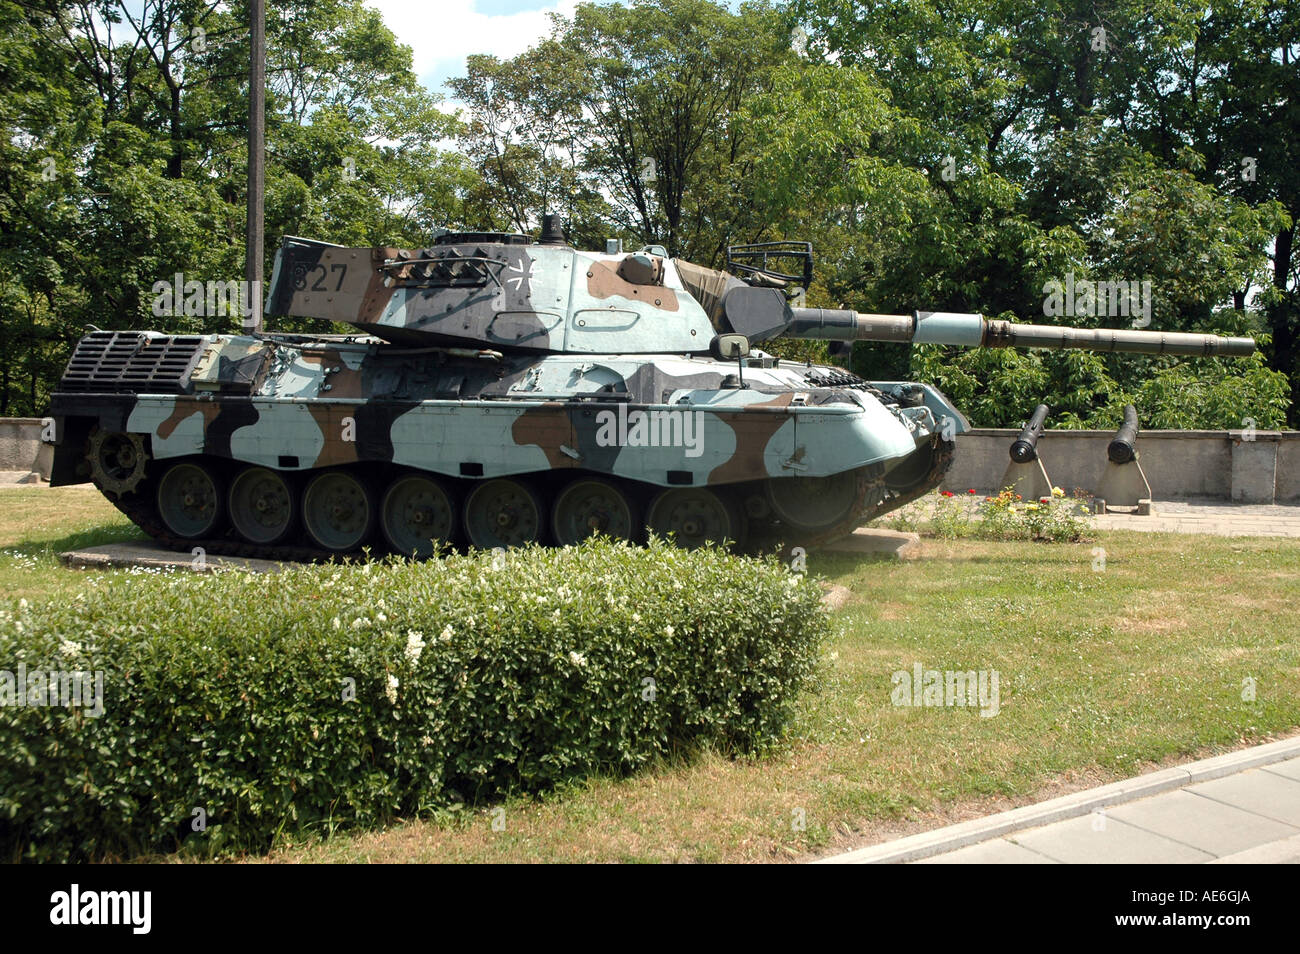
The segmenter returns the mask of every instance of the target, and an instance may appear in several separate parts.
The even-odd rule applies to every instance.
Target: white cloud
[[[479,0],[367,0],[368,4],[380,11],[388,28],[394,32],[400,42],[413,48],[414,70],[421,82],[435,92],[448,95],[443,83],[447,78],[463,75],[467,54],[489,54],[506,59],[520,53],[550,33],[549,12],[571,17],[580,0],[539,0],[548,4],[539,8],[507,14],[486,14],[478,11]]]

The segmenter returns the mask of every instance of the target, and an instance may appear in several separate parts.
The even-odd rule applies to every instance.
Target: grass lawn
[[[145,536],[90,485],[53,489],[0,487],[0,594],[7,598],[35,599],[73,593],[86,588],[87,577],[83,572],[66,569],[58,560],[57,554],[70,549],[120,541],[141,539]],[[99,574],[101,585],[109,583],[111,578],[126,575],[128,570],[112,570]]]
[[[397,826],[387,831],[286,844],[271,854],[271,861],[737,861],[797,860],[1144,771],[1153,767],[1289,733],[1300,725],[1300,540],[1106,532],[1080,545],[925,540],[921,557],[904,563],[814,552],[808,570],[848,590],[848,601],[834,614],[840,631],[826,647],[823,685],[805,698],[785,746],[765,759],[737,762],[711,753],[623,780],[596,779],[530,800]],[[125,576],[129,571],[72,571],[60,567],[54,554],[71,546],[135,538],[135,530],[93,490],[0,490],[0,594],[14,598],[56,597]],[[975,708],[894,706],[891,675],[917,664],[937,670],[998,670],[1001,711],[986,719]],[[1253,679],[1255,701],[1243,700],[1243,683]]]

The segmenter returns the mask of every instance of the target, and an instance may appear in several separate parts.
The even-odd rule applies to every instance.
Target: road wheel
[[[816,533],[836,526],[848,520],[861,505],[862,491],[860,487],[861,475],[856,471],[848,471],[822,477],[806,477],[800,476],[775,478],[766,482],[768,501],[774,514],[784,525],[797,533]]]
[[[553,510],[553,525],[556,542],[560,545],[576,544],[597,532],[617,540],[632,541],[639,535],[640,525],[637,507],[621,489],[608,481],[599,479],[578,479],[569,484],[557,497]]]
[[[676,545],[689,550],[711,544],[723,545],[726,541],[740,543],[744,528],[741,516],[732,501],[707,488],[676,488],[661,491],[652,502],[647,515],[647,522],[652,532],[664,537],[670,537]]]
[[[375,511],[369,490],[361,480],[347,471],[336,470],[322,472],[311,479],[303,493],[302,512],[304,528],[312,542],[322,548],[338,554],[360,549],[369,538],[375,523]]]
[[[394,479],[385,493],[380,512],[381,527],[386,540],[394,550],[408,557],[419,558],[427,557],[435,553],[435,541],[453,542],[458,530],[457,506],[452,496],[440,482],[433,478],[417,474],[410,474]]]
[[[215,478],[197,463],[182,462],[170,467],[159,482],[156,499],[159,517],[168,530],[176,536],[185,539],[197,539],[214,536],[222,514],[221,494]]]
[[[541,540],[544,530],[544,508],[537,493],[524,482],[512,479],[494,479],[482,483],[471,492],[465,503],[464,520],[466,533],[473,546],[485,549],[521,546]]]
[[[262,467],[248,467],[239,473],[231,485],[228,497],[228,510],[231,523],[239,535],[248,542],[260,545],[271,545],[284,541],[292,528],[296,510],[293,491],[282,474]]]

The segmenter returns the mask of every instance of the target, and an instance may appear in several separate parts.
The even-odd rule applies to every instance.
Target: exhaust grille
[[[185,392],[188,377],[202,351],[203,335],[172,336],[149,332],[116,332],[98,331],[80,339],[61,380],[58,390],[66,392],[179,394]]]

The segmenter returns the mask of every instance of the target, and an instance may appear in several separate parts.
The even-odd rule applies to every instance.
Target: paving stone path
[[[1300,757],[1108,808],[1102,811],[1006,836],[921,860],[925,864],[998,863],[1300,863]]]
[[[1110,514],[1093,517],[1094,526],[1104,530],[1133,530],[1155,532],[1201,533],[1228,536],[1257,536],[1300,537],[1300,506],[1262,505],[1235,505],[1219,501],[1154,501],[1152,516]]]
[[[1232,536],[1260,536],[1300,538],[1300,505],[1246,505],[1211,499],[1194,500],[1154,501],[1152,515],[1109,514],[1087,517],[1097,530],[1129,530],[1143,532],[1167,532]],[[899,515],[924,521],[929,517],[938,495],[929,495],[899,510]],[[954,499],[973,509],[983,500],[982,496],[968,499],[959,495]],[[875,522],[874,526],[889,527],[894,526],[895,514]]]

